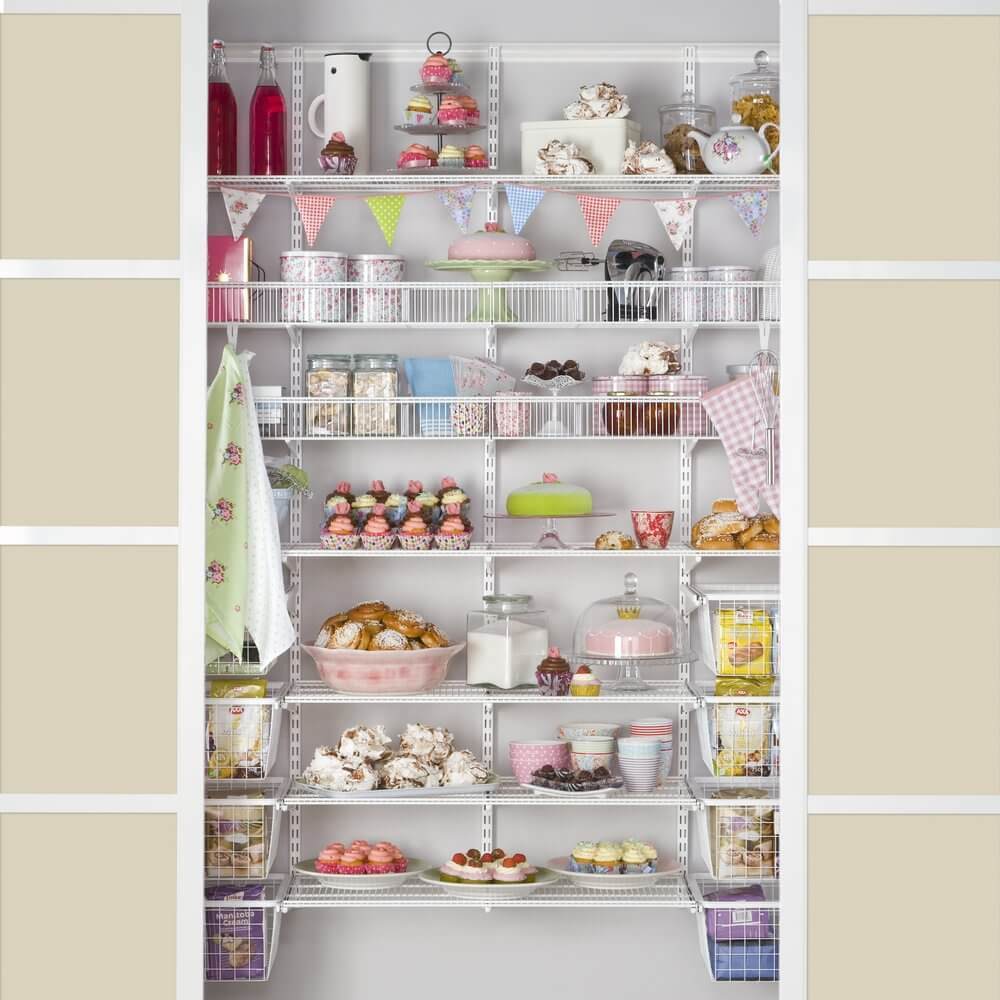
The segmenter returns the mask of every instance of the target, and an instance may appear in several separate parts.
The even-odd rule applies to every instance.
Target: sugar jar
[[[659,108],[660,123],[664,150],[675,166],[678,173],[705,174],[709,172],[702,158],[699,146],[688,134],[693,128],[712,135],[716,129],[716,110],[709,106],[696,104],[694,94],[686,90],[677,103],[665,105]]]
[[[779,75],[771,68],[769,54],[761,49],[754,56],[755,68],[751,71],[733,76],[730,81],[731,97],[731,109],[734,115],[739,115],[741,123],[758,130],[766,123],[780,124]],[[772,151],[777,147],[779,140],[778,129],[766,129],[764,135]],[[773,172],[778,173],[778,158],[774,157],[768,166]]]
[[[548,617],[546,612],[533,607],[531,595],[515,594],[483,595],[481,609],[470,611],[467,616],[467,680],[470,685],[491,685],[505,689],[535,684],[535,668],[548,649]]]

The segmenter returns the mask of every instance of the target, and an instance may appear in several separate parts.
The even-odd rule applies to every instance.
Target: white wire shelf
[[[362,548],[351,550],[325,549],[317,542],[285,543],[281,548],[285,558],[403,558],[409,559],[486,558],[569,558],[584,557],[618,559],[641,559],[685,558],[698,561],[704,558],[768,559],[780,556],[779,550],[698,550],[684,543],[673,543],[660,550],[635,549],[631,550],[598,550],[592,544],[576,545],[555,549],[537,548],[531,543],[498,543],[494,544],[472,543],[468,550],[445,550],[409,551],[396,548],[385,550],[366,550]]]
[[[280,837],[283,808],[282,803],[289,786],[289,779],[267,779],[259,781],[208,781],[205,787],[205,818],[204,841],[205,877],[244,880],[267,876],[274,866]]]
[[[484,326],[574,328],[609,325],[631,328],[754,327],[780,322],[780,282],[608,282],[600,280],[559,281],[362,283],[358,282],[209,282],[206,321],[213,326],[233,325],[282,328],[291,326],[326,327],[445,328],[480,329]]]
[[[615,440],[636,438],[694,440],[718,437],[699,397],[671,396],[573,396],[561,398],[522,395],[503,397],[480,396],[462,397],[287,397],[256,400],[257,419],[263,439],[291,441],[296,440],[439,440],[467,439],[482,440]]]
[[[543,696],[534,688],[505,690],[472,686],[458,680],[446,681],[435,689],[425,692],[380,695],[368,693],[349,694],[333,691],[321,680],[300,680],[292,685],[284,699],[286,704],[412,704],[467,703],[516,704],[536,706],[585,706],[593,703],[606,704],[648,703],[696,705],[697,699],[684,681],[674,680],[648,680],[649,689],[638,691],[603,691],[599,696],[583,698]]]
[[[660,806],[694,808],[697,802],[683,778],[667,778],[662,786],[648,793],[631,793],[624,789],[614,790],[603,796],[560,797],[537,794],[520,786],[513,778],[502,778],[500,787],[495,792],[475,792],[439,796],[390,796],[355,792],[332,796],[314,794],[304,791],[291,791],[283,799],[283,806],[405,805],[421,805],[455,806],[462,805],[599,807],[603,806],[654,807]]]
[[[750,806],[780,806],[779,780],[773,777],[767,778],[741,777],[739,778],[692,778],[689,784],[696,799],[707,807]],[[727,797],[723,798],[715,797],[721,793],[725,793]],[[762,791],[767,794],[761,796],[757,794]]]
[[[364,892],[335,889],[299,875],[294,878],[281,906],[282,910],[303,908],[344,907],[427,907],[454,906],[483,909],[505,907],[627,907],[697,909],[694,899],[683,877],[666,879],[652,887],[637,889],[588,889],[569,884],[557,883],[519,899],[493,901],[486,903],[481,900],[457,898],[432,885],[414,881],[397,888]]]
[[[462,179],[461,186],[486,190],[493,185],[510,184],[534,187],[547,191],[563,191],[571,193],[676,194],[725,193],[749,190],[778,191],[781,183],[778,175],[622,175],[546,176],[497,173],[487,178]],[[236,175],[207,177],[208,190],[215,191],[225,187],[264,193],[377,194],[439,189],[455,186],[455,180],[446,176],[376,174],[347,176],[331,174],[270,176]]]

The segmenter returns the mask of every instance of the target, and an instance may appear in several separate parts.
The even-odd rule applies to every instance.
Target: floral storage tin
[[[324,287],[311,288],[291,287],[281,291],[281,312],[283,321],[291,323],[324,323],[343,322],[346,317],[346,295],[344,289]],[[288,251],[280,255],[280,270],[281,280],[296,285],[342,283],[347,280],[347,254],[331,251]]]
[[[350,319],[356,323],[400,323],[403,319],[403,289],[363,287],[350,292]],[[367,286],[402,282],[405,273],[405,258],[399,255],[385,254],[350,255],[347,261],[347,280]]]

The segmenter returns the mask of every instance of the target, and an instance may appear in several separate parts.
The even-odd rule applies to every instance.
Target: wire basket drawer
[[[699,936],[703,956],[713,980],[732,982],[772,982],[779,980],[780,964],[780,906],[777,883],[751,883],[739,885],[725,885],[709,880],[701,880],[694,885],[694,893],[702,909]]]
[[[737,779],[724,781],[720,779],[692,780],[693,791],[704,807],[695,813],[703,862],[713,878],[721,881],[769,879],[778,877],[780,870],[780,815],[777,782],[772,780]]]
[[[691,633],[701,659],[718,676],[762,679],[780,674],[780,600],[777,585],[728,586],[716,587],[704,593],[692,590],[698,603],[693,615],[696,623]]]
[[[210,878],[235,879],[263,878],[270,873],[277,851],[283,814],[279,804],[288,787],[287,779],[266,779],[262,781],[214,781],[205,783],[205,875]]]
[[[267,981],[276,955],[281,915],[278,907],[287,890],[288,877],[274,877],[264,880],[244,882],[221,881],[205,883],[204,950],[204,976],[206,981],[217,982]]]
[[[272,769],[277,753],[283,713],[280,704],[285,684],[267,683],[267,698],[206,697],[205,734],[205,778],[212,780],[236,780],[259,779],[266,777]]]
[[[249,632],[244,635],[244,642],[241,660],[237,660],[232,654],[228,654],[206,664],[205,671],[207,677],[263,677],[267,675],[273,665],[261,662],[256,645],[250,637]]]
[[[777,696],[761,697],[715,696],[713,684],[697,685],[703,703],[693,714],[694,728],[697,733],[703,761],[710,774],[724,778],[764,778],[780,776],[780,733],[779,700]]]

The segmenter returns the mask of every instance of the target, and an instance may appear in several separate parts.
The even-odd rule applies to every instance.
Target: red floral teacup
[[[666,549],[671,534],[674,516],[674,511],[631,510],[631,514],[634,532],[640,547],[646,549]]]

